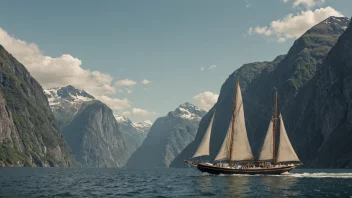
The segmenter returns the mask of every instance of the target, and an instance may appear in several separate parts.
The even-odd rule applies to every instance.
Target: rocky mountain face
[[[70,150],[67,146],[55,121],[53,114],[50,109],[47,99],[40,84],[33,78],[24,66],[20,63],[0,45],[0,166],[68,166],[73,166],[73,161],[70,155]]]
[[[143,142],[147,135],[152,125],[151,121],[146,121],[133,123],[130,119],[124,116],[115,116],[116,119],[127,148],[130,154],[131,153],[132,154]]]
[[[63,134],[67,142],[75,156],[76,160],[80,162],[82,166],[89,167],[122,167],[126,162],[130,154],[125,144],[121,131],[112,111],[108,106],[97,100],[93,100],[82,103],[81,107],[72,120],[63,130]]]
[[[112,138],[123,139],[123,141],[117,143],[124,143],[125,150],[121,150],[118,152],[123,152],[127,151],[128,156],[136,150],[142,143],[150,129],[151,123],[147,121],[146,122],[132,123],[127,117],[121,116],[115,116],[116,120],[111,118],[108,107],[95,100],[95,98],[83,90],[81,90],[69,85],[69,86],[44,90],[44,92],[48,99],[49,103],[54,115],[64,132],[65,136],[64,136],[70,146],[77,144],[82,144],[80,149],[85,148],[82,150],[73,150],[76,155],[76,159],[81,162],[83,166],[94,167],[120,167],[128,160],[124,154],[120,160],[118,155],[114,156],[111,162],[103,157],[96,160],[97,161],[92,160],[92,157],[100,155],[110,157],[110,148],[119,147],[116,145],[110,145],[110,143],[115,143],[115,140],[111,141],[105,141],[104,138],[100,138],[101,142],[97,142],[93,144],[89,141],[84,141],[84,139],[102,135],[105,136],[112,132]],[[80,128],[81,137],[82,139],[77,142],[71,138],[75,136],[76,128]],[[84,149],[91,149],[95,149],[93,154],[89,157]],[[102,122],[100,113],[103,109],[105,113],[105,118],[110,118]],[[86,117],[85,123],[81,120]],[[110,129],[113,131],[105,131],[105,129]],[[74,121],[77,116],[79,121]],[[98,129],[95,125],[99,125]],[[74,134],[68,134],[72,132]],[[96,118],[99,120],[94,120]]]
[[[213,132],[211,135],[211,143],[209,160],[213,159],[219,150],[226,133],[231,117],[231,113],[234,99],[236,79],[239,79],[244,100],[244,106],[248,136],[254,155],[257,156],[262,145],[267,128],[272,115],[274,88],[278,89],[279,95],[279,109],[283,116],[285,122],[285,126],[292,144],[301,160],[307,166],[313,166],[312,161],[319,153],[324,141],[324,135],[313,123],[320,123],[313,121],[317,119],[316,109],[320,107],[315,104],[316,77],[320,71],[320,66],[330,50],[335,44],[340,35],[346,30],[349,22],[348,18],[338,17],[330,17],[313,27],[295,41],[293,45],[285,56],[278,56],[273,62],[265,62],[246,64],[229,76],[221,88],[220,95],[218,101],[214,106],[217,111],[213,125]],[[183,167],[183,160],[188,159],[192,156],[199,144],[211,119],[211,114],[208,113],[201,121],[198,132],[194,141],[186,147],[180,155],[172,162],[171,166],[178,167]]]
[[[352,21],[348,28],[340,37],[335,45],[328,54],[327,57],[319,67],[318,71],[314,80],[314,84],[316,88],[313,96],[311,100],[311,114],[306,115],[304,119],[312,119],[315,121],[309,124],[310,131],[320,131],[321,143],[316,155],[314,155],[311,161],[311,166],[318,168],[352,168],[352,146],[351,142],[352,138]]]
[[[171,162],[189,143],[193,141],[201,118],[206,114],[206,112],[189,103],[184,103],[174,110],[170,112],[164,117],[160,117],[155,121],[142,145],[132,154],[125,167],[130,168],[145,168],[168,167]]]
[[[89,101],[94,100],[94,97],[90,95],[86,92],[84,90],[80,90],[73,87],[73,86],[69,85],[69,86],[58,88],[54,88],[46,90],[44,90],[44,92],[48,99],[50,108],[51,108],[54,114],[55,118],[58,122],[61,128],[63,128],[72,121],[73,118],[75,114],[80,108],[82,103],[86,101]]]

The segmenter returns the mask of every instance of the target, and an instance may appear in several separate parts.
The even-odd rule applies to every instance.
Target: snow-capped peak
[[[69,103],[73,105],[80,104],[86,101],[89,101],[94,100],[94,97],[89,94],[83,90],[80,90],[73,87],[74,86],[69,85],[69,86],[58,88],[53,88],[45,90],[44,91],[44,92],[48,99],[49,103],[49,104],[52,108],[56,106],[62,106],[64,102],[65,103]]]
[[[196,106],[188,102],[185,103],[180,105],[175,111],[176,115],[182,118],[187,119],[191,119],[189,120],[195,119],[199,120],[207,113],[203,110],[202,110]]]
[[[328,25],[334,24],[332,25],[337,26],[343,29],[346,29],[346,24],[348,24],[349,20],[349,18],[345,17],[339,17],[331,16],[329,17],[320,23],[326,24],[330,24]]]
[[[152,122],[150,120],[146,120],[144,121],[138,122],[134,122],[133,125],[137,130],[138,131],[142,133],[146,133],[149,132],[150,129],[152,125]]]
[[[130,123],[131,122],[130,119],[125,116],[115,115],[114,116],[118,123],[122,123],[126,122]]]
[[[146,133],[149,132],[150,127],[152,126],[152,122],[149,120],[147,120],[139,122],[133,122],[127,117],[126,116],[114,115],[115,118],[119,125],[122,126],[135,128],[138,132],[142,133]]]
[[[139,128],[144,127],[151,127],[153,123],[149,120],[145,120],[145,121],[138,122],[134,122],[133,124],[134,126]]]

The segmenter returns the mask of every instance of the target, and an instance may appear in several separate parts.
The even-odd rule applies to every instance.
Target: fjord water
[[[197,173],[189,169],[165,169],[143,170],[106,169],[80,168],[0,168],[0,197],[270,197],[348,197],[352,196],[352,170],[327,170],[299,169],[295,170],[291,173],[278,176],[247,176],[241,175],[221,176],[211,176]]]

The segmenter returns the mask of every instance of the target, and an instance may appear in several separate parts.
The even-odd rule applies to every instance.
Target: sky
[[[0,10],[0,43],[23,64],[45,89],[70,85],[83,89],[105,103],[114,110],[114,114],[127,116],[133,121],[154,120],[177,108],[181,103],[190,102],[208,111],[216,101],[221,87],[229,75],[245,63],[273,60],[277,55],[285,54],[296,39],[311,27],[330,16],[344,16],[351,18],[352,0],[197,0],[177,0],[172,1],[160,0],[139,1],[135,0],[113,0],[95,1],[85,0],[67,1],[52,1],[38,0],[34,1],[2,0]]]

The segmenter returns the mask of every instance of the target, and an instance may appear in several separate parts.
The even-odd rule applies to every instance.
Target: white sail
[[[218,154],[214,160],[223,160],[238,161],[253,160],[254,158],[248,139],[247,134],[245,123],[243,104],[243,101],[239,85],[237,82],[237,95],[236,108],[234,112],[235,119],[233,126],[232,125],[232,119],[231,119],[229,127],[227,131],[227,134],[220,150]],[[229,148],[231,139],[233,140],[232,145],[232,152],[230,157],[229,155],[230,150]],[[232,128],[234,128],[233,138],[231,138]]]
[[[232,118],[231,118],[229,127],[228,128],[227,133],[224,140],[219,152],[218,153],[215,159],[216,160],[227,160],[228,158],[228,153],[229,147],[230,137],[232,130]]]
[[[266,136],[264,140],[263,144],[258,160],[262,161],[267,160],[272,160],[273,158],[273,121],[271,120],[268,128]]]
[[[202,156],[209,155],[209,147],[212,127],[215,115],[215,112],[214,112],[211,120],[200,144],[197,150],[193,156],[192,158]]]
[[[282,118],[280,114],[280,140],[278,149],[277,162],[299,161],[300,161],[291,144],[287,134],[285,128]]]

